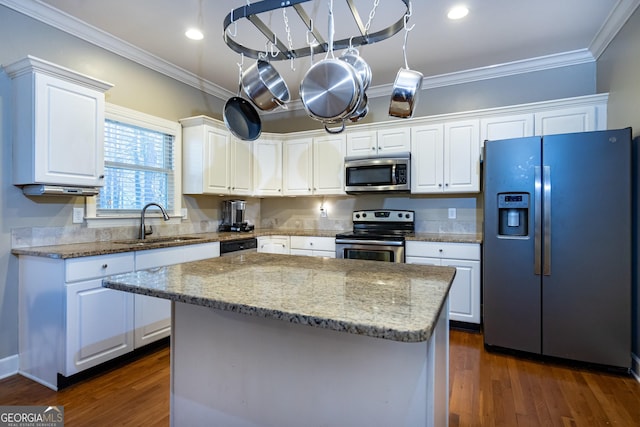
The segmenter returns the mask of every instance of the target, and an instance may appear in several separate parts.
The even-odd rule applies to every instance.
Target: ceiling
[[[513,67],[530,63],[532,58],[553,65],[555,60],[593,61],[638,5],[639,0],[413,0],[409,27],[416,24],[408,34],[407,51],[409,67],[425,74],[425,83],[474,71],[491,72],[509,65]],[[114,50],[150,63],[200,83],[205,82],[209,92],[223,98],[233,95],[238,89],[238,64],[242,57],[223,42],[223,19],[234,9],[248,4],[248,0],[233,0],[222,2],[211,0],[32,0],[33,5],[47,9],[47,14],[64,12],[68,28],[76,28],[84,23],[91,25],[79,32],[85,36],[94,33],[92,37]],[[374,70],[371,91],[392,86],[397,72],[404,64],[402,52],[404,30],[388,39],[361,47],[360,54]],[[406,7],[402,0],[380,0],[371,23],[370,33],[382,30],[403,17]],[[294,99],[298,98],[299,83],[310,65],[310,57],[294,60],[292,71],[290,60],[273,62],[287,83]],[[347,6],[347,0],[334,0],[335,40],[359,35],[354,19]],[[267,41],[247,19],[240,19],[233,39],[243,45],[256,50],[266,49]],[[318,29],[327,38],[329,0],[313,0],[301,4]],[[295,49],[308,46],[306,29],[294,9],[289,7],[284,10],[288,19],[292,44]],[[258,16],[286,43],[287,39],[282,8]],[[462,3],[470,9],[468,17],[458,21],[451,21],[446,17],[449,7]],[[372,10],[374,0],[352,0],[365,23]],[[184,35],[186,29],[193,26],[202,28],[205,38],[201,41],[188,40]],[[244,69],[254,63],[252,58],[244,58]],[[314,61],[324,58],[326,54],[316,54]],[[115,37],[117,43],[103,41]]]

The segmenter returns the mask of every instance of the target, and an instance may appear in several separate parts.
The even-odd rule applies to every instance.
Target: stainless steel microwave
[[[352,194],[371,192],[410,192],[410,156],[405,157],[388,157],[345,159],[345,192]]]

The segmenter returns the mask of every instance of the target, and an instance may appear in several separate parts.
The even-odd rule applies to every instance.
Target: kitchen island
[[[448,321],[447,294],[455,273],[454,268],[255,253],[249,253],[112,276],[103,281],[104,287],[173,300],[171,360],[171,425],[278,426],[338,426],[353,425],[446,426],[448,418]]]

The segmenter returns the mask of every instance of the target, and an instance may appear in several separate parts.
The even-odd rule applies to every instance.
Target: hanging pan
[[[421,86],[423,77],[422,73],[409,69],[406,51],[407,39],[409,32],[414,28],[415,24],[410,28],[407,27],[408,20],[411,15],[411,7],[409,7],[409,11],[405,14],[404,23],[405,34],[403,48],[405,67],[400,69],[397,74],[392,91],[389,109],[389,115],[393,117],[404,118],[408,118],[412,117],[417,101],[417,96]]]
[[[260,136],[262,127],[260,116],[250,102],[240,96],[241,91],[242,71],[242,64],[238,64],[239,68],[239,78],[240,82],[238,90],[238,95],[227,100],[224,106],[223,113],[224,123],[233,135],[242,140],[251,141],[255,140]]]

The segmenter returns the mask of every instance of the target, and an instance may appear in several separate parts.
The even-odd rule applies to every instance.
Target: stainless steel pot
[[[351,122],[357,122],[363,118],[367,115],[369,110],[368,105],[368,98],[366,94],[367,93],[363,93],[361,97],[360,103],[359,103],[357,108],[349,118]]]
[[[286,108],[286,104],[290,99],[290,94],[286,83],[274,67],[267,61],[259,59],[245,71],[242,77],[242,85],[245,93],[258,108],[264,111],[270,111],[280,106]]]
[[[344,130],[344,120],[350,117],[356,110],[361,100],[361,96],[364,92],[361,81],[355,69],[347,62],[333,58],[329,58],[318,62],[309,69],[301,82],[300,89],[300,94],[303,105],[309,116],[324,123],[327,131],[331,133],[338,133]],[[342,128],[329,130],[326,125],[341,124]]]
[[[401,118],[408,118],[412,117],[417,101],[417,95],[422,83],[423,75],[417,71],[403,68],[398,71],[394,84],[391,96],[389,111],[390,116]]]
[[[362,82],[363,90],[367,90],[371,82],[372,76],[372,72],[370,67],[366,61],[360,56],[358,51],[356,48],[350,47],[338,58],[353,66]]]

